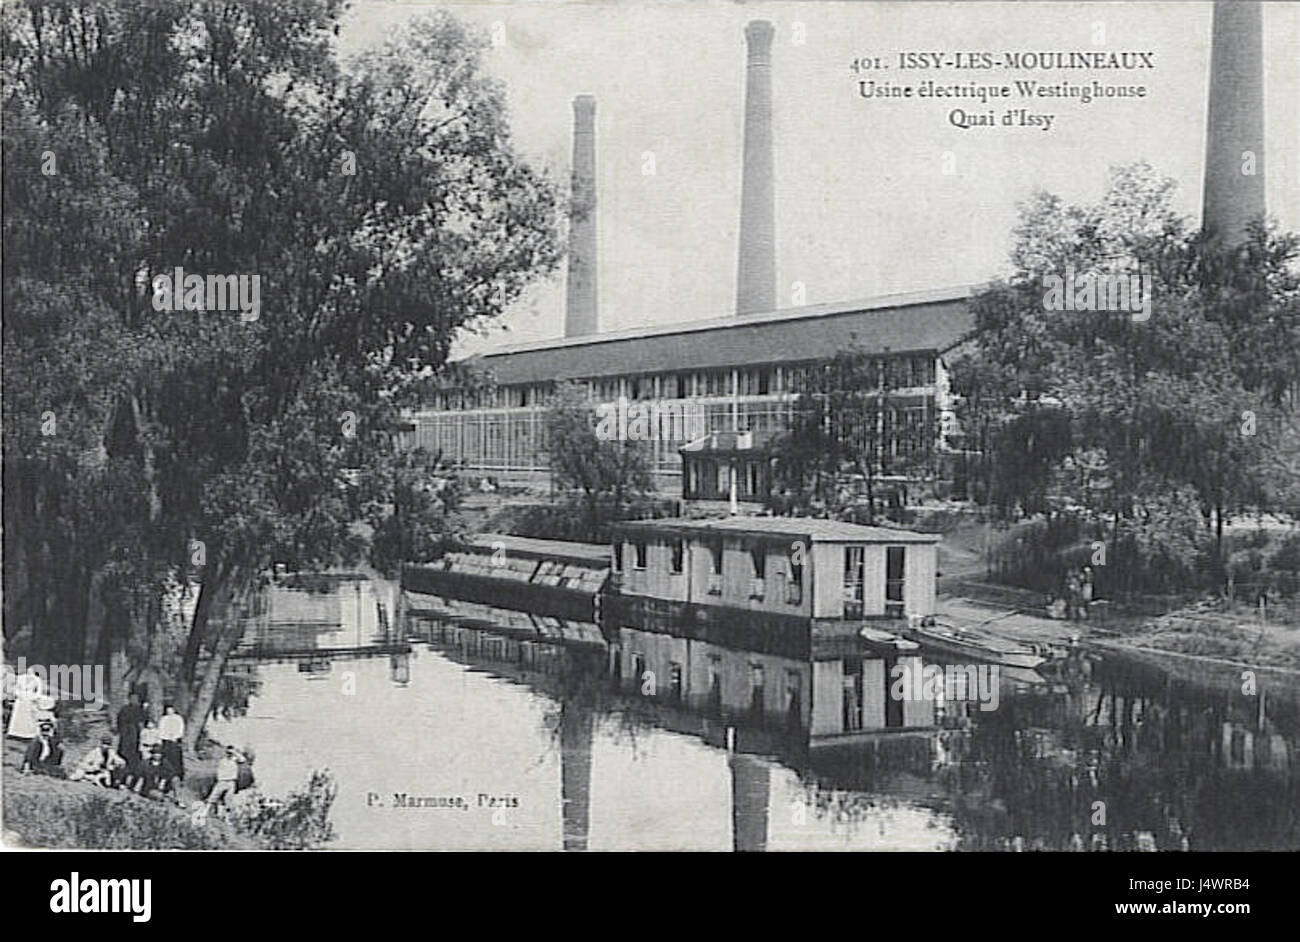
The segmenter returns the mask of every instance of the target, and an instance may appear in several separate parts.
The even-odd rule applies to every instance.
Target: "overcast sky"
[[[348,50],[374,43],[409,18],[438,5],[506,40],[486,53],[486,68],[506,83],[512,126],[522,152],[566,182],[571,149],[572,97],[588,91],[597,97],[599,325],[607,331],[729,315],[734,312],[745,54],[743,24],[754,17],[772,20],[778,307],[791,307],[792,283],[802,281],[808,304],[981,282],[1004,270],[1017,203],[1039,187],[1078,203],[1099,198],[1110,166],[1145,159],[1178,182],[1177,209],[1199,220],[1212,6],[1208,3],[777,3],[429,3],[371,0],[354,5],[342,38]],[[954,102],[861,100],[851,61],[878,55],[892,68],[874,77],[897,81],[1008,83],[1015,79],[1148,85],[1147,99],[1097,102],[1040,101],[1029,110],[1057,115],[1053,128],[954,129],[946,120]],[[1266,3],[1264,17],[1267,198],[1270,212],[1289,230],[1300,229],[1300,63],[1300,4]],[[898,51],[1153,51],[1155,70],[1044,72],[900,72]],[[487,338],[469,338],[463,352],[562,336],[564,266],[527,296]],[[988,106],[956,102],[973,113],[1024,106],[1020,100]],[[655,175],[643,174],[646,152],[654,153]],[[1104,27],[1104,44],[1094,44],[1098,22]]]

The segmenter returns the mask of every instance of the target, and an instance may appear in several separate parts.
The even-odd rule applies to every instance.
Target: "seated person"
[[[88,752],[68,778],[75,781],[88,781],[104,787],[118,787],[124,778],[126,762],[113,750],[113,736],[105,733],[101,738],[99,745]]]
[[[156,789],[163,795],[174,793],[177,771],[165,757],[160,744],[152,747],[148,758],[142,765],[140,772],[140,795],[147,797]]]
[[[38,734],[28,745],[20,771],[25,772],[30,771],[60,777],[65,776],[62,768],[63,750],[52,722],[44,721],[39,724]]]

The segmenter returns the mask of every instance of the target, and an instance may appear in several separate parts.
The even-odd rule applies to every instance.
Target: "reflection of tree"
[[[559,673],[546,676],[545,691],[557,701],[548,712],[545,721],[552,749],[558,749],[563,720],[569,714],[585,712],[601,719],[601,731],[610,735],[615,744],[628,746],[636,758],[639,739],[655,728],[665,726],[662,716],[665,709],[652,699],[630,697],[616,688],[605,672],[605,652],[587,652],[566,648]]]
[[[890,792],[890,780],[902,774],[927,775],[931,764],[931,742],[929,736],[908,736],[884,738],[834,751],[819,758],[799,771],[799,779],[803,789],[802,801],[810,815],[820,820],[829,820],[834,827],[846,827],[850,834],[871,815],[898,809],[904,802]]]
[[[1204,850],[1294,849],[1300,841],[1300,784],[1291,772],[1269,769],[1231,770],[1223,768],[1218,736],[1229,715],[1222,703],[1190,700],[1185,691],[1176,698],[1166,689],[1150,699],[1135,688],[1109,686],[1091,690],[1098,708],[1049,730],[1033,725],[1033,704],[1021,700],[1007,701],[995,716],[982,717],[971,736],[967,758],[938,772],[948,794],[960,850],[1021,849]],[[1091,726],[1106,706],[1107,723]]]
[[[213,714],[225,719],[247,716],[250,698],[260,694],[262,683],[260,678],[251,673],[227,672],[220,679],[213,703]]]

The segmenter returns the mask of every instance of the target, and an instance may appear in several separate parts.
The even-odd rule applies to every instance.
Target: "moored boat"
[[[913,625],[903,631],[904,636],[920,644],[923,650],[938,654],[978,662],[996,664],[1003,666],[1034,669],[1045,663],[1048,659],[1031,648],[1016,642],[942,624],[935,623],[926,625]]]

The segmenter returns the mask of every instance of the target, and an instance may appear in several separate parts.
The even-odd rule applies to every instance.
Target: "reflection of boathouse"
[[[892,634],[906,616],[934,614],[937,536],[823,520],[771,517],[734,517],[717,520],[676,519],[625,523],[616,528],[610,593],[606,606],[612,672],[628,683],[639,683],[695,709],[766,724],[781,723],[808,733],[813,741],[880,730],[933,726],[934,702],[922,699],[902,700],[890,696],[891,671],[919,659],[916,646]]]
[[[482,535],[433,565],[407,566],[402,580],[414,611],[446,624],[485,629],[500,636],[499,644],[537,668],[551,646],[599,649],[615,688],[739,727],[779,730],[813,744],[883,731],[934,727],[935,702],[890,697],[891,672],[920,660],[917,646],[895,635],[906,616],[933,613],[937,536],[819,520],[759,517],[721,520],[661,520],[621,524],[613,547]]]

